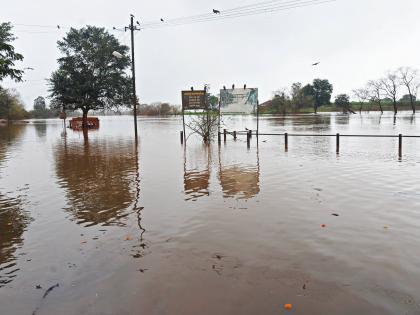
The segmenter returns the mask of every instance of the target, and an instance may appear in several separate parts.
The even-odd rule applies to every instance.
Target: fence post
[[[286,133],[284,134],[285,138],[285,150],[287,153],[288,149],[288,133]]]
[[[221,142],[221,134],[219,130],[218,132],[218,144],[222,143]]]
[[[250,144],[251,136],[249,130],[247,133],[247,148],[249,149],[250,148]]]
[[[340,148],[340,135],[338,132],[336,135],[336,153],[339,154]]]
[[[401,160],[402,156],[402,138],[403,138],[402,134],[399,134],[399,151],[398,155],[399,153],[399,157]]]
[[[236,131],[233,131],[233,136],[235,141],[237,138],[237,136]]]
[[[183,143],[184,137],[183,132],[184,131],[180,131],[180,139],[182,145]]]
[[[227,134],[227,130],[225,129],[223,130],[224,138],[224,142],[226,142]]]

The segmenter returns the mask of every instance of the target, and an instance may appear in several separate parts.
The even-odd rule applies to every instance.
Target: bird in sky
[[[313,63],[312,66],[316,66],[320,64],[320,62],[315,62],[317,63]]]
[[[164,22],[164,19],[162,18],[159,20],[162,22]]]
[[[221,12],[219,10],[213,9],[213,13],[216,14],[220,14]]]
[[[60,27],[61,26],[57,25],[57,28],[60,29]]]

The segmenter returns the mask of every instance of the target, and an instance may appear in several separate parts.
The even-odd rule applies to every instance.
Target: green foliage
[[[7,121],[14,120],[18,120],[22,119],[29,118],[29,113],[25,109],[20,99],[18,94],[14,92],[0,87],[0,118],[9,120]]]
[[[210,94],[208,96],[208,102],[210,109],[218,109],[219,99],[218,97]]]
[[[57,117],[59,114],[59,110],[53,108],[53,109],[48,108],[46,104],[45,98],[41,96],[39,96],[34,100],[33,111],[31,111],[31,115],[35,118],[50,118]]]
[[[405,103],[410,103],[412,102],[410,101],[416,102],[416,96],[408,94],[405,95],[403,95],[403,96],[400,100],[400,102]],[[413,99],[411,100],[411,96]]]
[[[333,87],[331,83],[330,84],[328,80],[316,79],[315,79],[312,86],[313,90],[314,106],[314,112],[317,113],[317,109],[321,106],[330,104],[331,99],[331,95],[333,91]]]
[[[338,108],[342,109],[344,113],[351,112],[353,112],[352,108],[351,110],[350,97],[346,94],[339,94],[341,95],[337,95],[335,99],[335,104]]]
[[[12,27],[10,23],[1,23],[0,26],[0,81],[7,77],[18,82],[22,80],[23,71],[15,68],[15,62],[24,60],[21,54],[15,52],[13,45],[11,44],[16,38],[12,33]]]
[[[88,26],[79,30],[71,28],[64,39],[58,42],[58,48],[63,56],[58,59],[59,68],[52,75],[50,79],[50,91],[52,99],[52,106],[69,110],[82,110],[85,117],[89,110],[117,109],[121,106],[130,107],[131,89],[131,79],[125,72],[131,63],[128,54],[129,48],[119,43],[117,39],[103,28]],[[117,58],[111,54],[115,51],[119,52],[123,57]]]

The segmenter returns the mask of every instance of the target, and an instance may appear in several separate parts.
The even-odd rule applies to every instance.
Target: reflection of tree
[[[1,126],[0,124],[0,162],[4,159],[8,150],[8,146],[13,144],[20,138],[23,133],[25,126],[23,125],[11,125]]]
[[[44,138],[46,137],[47,129],[47,125],[45,121],[39,123],[35,123],[34,125],[36,133],[39,138]]]
[[[13,280],[16,276],[16,272],[19,270],[16,265],[16,260],[15,253],[16,249],[22,246],[23,242],[23,236],[22,236],[31,220],[30,216],[23,210],[23,205],[21,197],[15,198],[10,198],[1,194],[0,195],[0,288]]]
[[[132,143],[128,142],[105,139],[99,140],[89,140],[84,143],[62,144],[58,145],[55,150],[56,166],[56,172],[61,186],[66,189],[69,205],[68,211],[72,213],[79,224],[85,224],[89,226],[98,224],[109,225],[124,225],[121,219],[128,215],[136,194],[135,182],[136,162],[135,151]]]

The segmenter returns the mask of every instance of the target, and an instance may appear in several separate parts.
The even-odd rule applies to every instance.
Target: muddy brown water
[[[397,158],[397,139],[342,138],[340,156],[335,154],[335,138],[290,138],[286,153],[282,137],[268,136],[252,137],[250,150],[241,135],[235,143],[230,135],[220,147],[215,142],[208,148],[191,135],[185,147],[180,144],[179,135],[182,125],[180,118],[139,118],[140,142],[134,146],[131,117],[103,117],[100,130],[89,132],[87,140],[82,133],[69,130],[64,134],[59,120],[33,121],[29,124],[0,128],[0,314],[320,314],[420,314],[420,139],[404,139],[402,161]],[[402,112],[395,122],[392,116],[373,113],[350,116],[330,114],[261,118],[260,127],[263,132],[367,134],[402,134],[420,135],[419,118]],[[255,119],[248,117],[224,117],[223,122],[231,129],[255,128]],[[293,305],[291,312],[283,309],[285,302]]]

